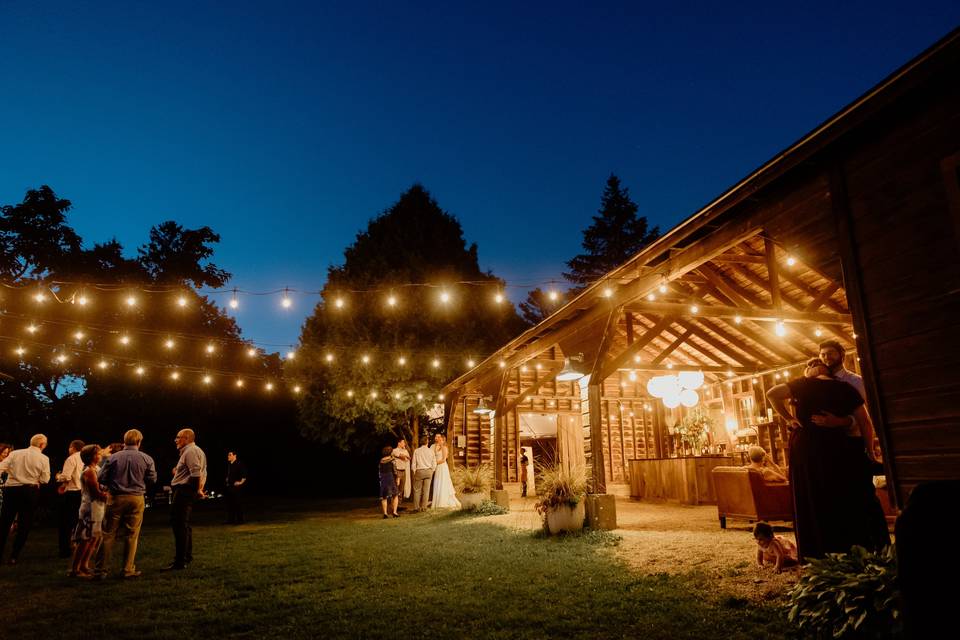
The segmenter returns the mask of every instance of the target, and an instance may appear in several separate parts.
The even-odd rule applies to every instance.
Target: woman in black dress
[[[871,422],[859,394],[850,384],[832,379],[826,366],[816,358],[808,362],[803,378],[773,387],[766,395],[775,409],[791,426],[789,475],[793,496],[796,534],[800,559],[819,558],[828,553],[847,553],[854,544],[877,550],[890,542],[881,506],[876,497],[869,469],[872,457],[861,436],[849,432],[849,428],[819,426],[818,414],[830,413],[836,416],[855,416],[857,424],[867,427]],[[787,410],[786,403],[792,399],[795,404],[795,417]],[[865,428],[862,432],[873,433],[872,428]]]
[[[383,448],[379,466],[380,496],[384,520],[391,516],[395,517],[400,517],[397,511],[398,505],[398,494],[394,471],[392,452],[392,447],[388,446]],[[388,506],[392,508],[392,512],[388,514]]]

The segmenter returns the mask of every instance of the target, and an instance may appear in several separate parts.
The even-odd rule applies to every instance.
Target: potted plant
[[[461,508],[467,510],[474,510],[487,498],[493,479],[492,468],[487,462],[474,467],[459,466],[454,469],[453,480],[458,493],[458,498],[461,504]]]
[[[584,500],[589,486],[587,470],[582,466],[569,467],[557,464],[540,466],[537,480],[538,500],[535,505],[537,512],[543,515],[546,529],[553,535],[565,531],[570,532],[582,530],[585,518],[585,509]]]

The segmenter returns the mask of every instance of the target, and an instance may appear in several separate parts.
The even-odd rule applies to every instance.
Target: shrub
[[[486,516],[501,515],[509,513],[509,509],[498,504],[491,500],[485,500],[472,512],[478,516]]]
[[[825,559],[812,560],[797,585],[791,591],[787,619],[818,638],[866,637],[871,638],[897,638],[901,632],[899,592],[896,583],[896,560],[894,547],[889,546],[879,553],[874,553],[855,545],[848,554],[828,554]]]
[[[552,510],[564,505],[574,507],[583,499],[589,488],[589,479],[586,468],[582,466],[567,467],[559,464],[539,465],[536,484],[539,498],[535,505],[537,512],[543,515]]]
[[[493,479],[493,471],[491,465],[486,462],[475,467],[470,467],[458,466],[454,469],[453,476],[453,482],[459,492],[463,494],[484,493],[490,490]]]

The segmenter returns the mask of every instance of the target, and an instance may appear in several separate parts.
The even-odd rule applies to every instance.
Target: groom
[[[426,510],[430,495],[430,490],[432,478],[437,465],[435,455],[429,444],[428,438],[424,437],[423,444],[414,451],[412,463],[413,479],[413,511],[421,511]]]

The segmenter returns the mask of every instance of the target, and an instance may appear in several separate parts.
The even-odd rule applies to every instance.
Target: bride
[[[432,488],[433,501],[432,508],[460,508],[461,504],[455,495],[455,491],[447,462],[448,451],[443,434],[437,434],[433,448],[436,457],[437,467],[433,477]]]

